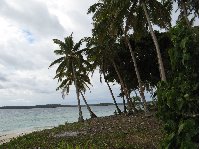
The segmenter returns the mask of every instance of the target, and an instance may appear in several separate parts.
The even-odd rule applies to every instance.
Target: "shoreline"
[[[61,148],[65,148],[70,145],[74,147],[83,147],[106,148],[110,147],[119,148],[123,147],[126,148],[157,148],[160,142],[165,135],[162,130],[162,123],[155,117],[155,112],[151,112],[151,116],[144,116],[144,112],[140,112],[132,115],[125,115],[125,114],[100,117],[86,120],[82,122],[65,123],[64,125],[60,125],[51,129],[47,129],[40,131],[21,133],[8,135],[0,137],[0,140],[4,139],[4,141],[0,142],[0,148],[15,148],[16,146],[19,148],[28,148],[32,147],[37,148],[43,147],[44,148],[55,148],[59,147]],[[13,137],[16,138],[9,142]],[[17,137],[21,135],[23,137]]]
[[[0,136],[0,145],[4,143],[6,143],[10,142],[10,140],[18,137],[21,136],[28,134],[34,131],[25,131],[27,132],[23,132],[19,133],[21,132],[17,133],[11,133],[5,134]]]
[[[55,127],[53,126],[49,126],[45,127],[37,129],[37,128],[29,130],[15,131],[11,131],[7,133],[0,135],[0,145],[4,144],[2,143],[6,143],[10,142],[10,140],[18,137],[21,136],[29,134],[33,132],[40,131],[47,129],[51,129]]]

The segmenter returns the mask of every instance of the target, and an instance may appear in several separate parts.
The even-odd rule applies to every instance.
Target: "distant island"
[[[41,108],[50,108],[65,107],[77,107],[77,105],[68,105],[54,104],[45,104],[47,105],[42,105],[28,106],[6,106],[0,107],[0,109],[26,109]],[[101,103],[97,104],[88,104],[91,106],[104,106],[115,105],[112,103]],[[82,105],[82,107],[85,107],[85,105]],[[124,103],[119,103],[119,105],[122,104]]]
[[[77,105],[69,105],[53,104],[45,104],[47,105],[43,105],[27,106],[4,106],[0,107],[0,109],[26,109],[41,108],[50,108],[65,107],[77,107]],[[89,106],[106,106],[115,105],[112,103],[100,103],[96,104],[89,104]],[[152,103],[152,101],[147,101],[147,103],[148,105]],[[116,103],[119,105],[123,105],[123,103]],[[143,104],[140,102],[135,102],[138,104]],[[87,105],[82,105],[80,106],[84,107]]]

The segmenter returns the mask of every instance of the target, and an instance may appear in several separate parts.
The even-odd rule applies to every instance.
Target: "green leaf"
[[[186,37],[183,39],[182,40],[180,44],[180,47],[184,49],[185,47],[186,49],[186,42],[188,41],[188,37]]]
[[[181,123],[183,124],[180,124],[178,129],[178,133],[179,135],[182,131],[185,125],[185,123]]]
[[[167,104],[169,108],[171,108],[173,104],[173,100],[171,96],[171,95],[170,91],[167,95]]]
[[[51,63],[49,67],[53,66],[54,65],[62,62],[63,61],[65,57],[62,57],[58,59]]]
[[[181,143],[181,145],[180,149],[197,149],[198,148],[197,144],[195,144],[189,141],[185,141]]]
[[[172,133],[166,137],[165,141],[166,145],[165,143],[165,149],[166,149],[170,148],[172,140],[174,139],[175,135],[174,131],[173,133]]]

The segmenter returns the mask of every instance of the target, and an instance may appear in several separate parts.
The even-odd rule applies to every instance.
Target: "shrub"
[[[199,42],[198,27],[194,27],[190,29],[186,27],[181,23],[178,23],[175,27],[170,30],[171,37],[173,44],[173,48],[169,50],[169,54],[171,63],[172,70],[170,78],[168,78],[167,82],[160,82],[158,85],[157,95],[158,99],[158,116],[163,120],[165,124],[165,128],[167,135],[162,144],[162,148],[185,148],[183,149],[192,148],[198,148],[199,122],[199,85],[198,75],[199,73],[199,60],[198,62],[199,54]]]

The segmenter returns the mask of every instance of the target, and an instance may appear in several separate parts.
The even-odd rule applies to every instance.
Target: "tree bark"
[[[136,90],[134,90],[136,98],[137,97],[138,97]],[[140,104],[139,106],[140,110],[141,110]],[[144,109],[144,105],[142,105],[143,107]]]
[[[124,94],[122,86],[121,87],[121,91],[123,102],[124,109],[124,113],[127,113],[125,100],[124,98]]]
[[[124,95],[122,95],[123,103],[124,109],[124,113],[127,113],[125,102]]]
[[[111,88],[108,82],[105,78],[105,74],[103,73],[105,81],[108,87],[110,92],[115,105],[117,110],[120,115],[121,113],[121,111],[118,106],[114,96]]]
[[[80,91],[82,97],[88,110],[90,114],[91,118],[96,118],[97,117],[91,109],[86,100],[82,92]]]
[[[84,120],[82,114],[81,106],[80,103],[79,92],[78,88],[76,75],[75,72],[75,68],[73,63],[72,61],[72,66],[74,79],[74,83],[76,90],[77,98],[78,102],[79,116],[78,120],[79,122],[83,122]]]
[[[128,107],[130,108],[128,112],[132,113],[131,112],[132,108],[130,104],[128,103],[130,103],[130,99],[129,99],[127,90],[124,83],[122,78],[116,65],[113,59],[112,62],[112,63],[117,74],[120,81],[120,83],[125,94],[126,100],[127,98]]]
[[[163,63],[160,50],[158,42],[157,37],[156,37],[151,24],[149,16],[147,11],[146,6],[144,2],[142,2],[142,6],[145,13],[146,18],[149,26],[150,31],[154,44],[155,45],[157,54],[159,67],[160,75],[162,81],[166,81],[166,77]]]
[[[144,94],[144,90],[141,79],[138,68],[134,52],[133,51],[129,40],[126,34],[125,37],[125,38],[129,48],[132,58],[134,65],[134,67],[136,74],[139,86],[140,91],[140,95],[144,106],[144,110],[146,114],[147,110],[146,102]]]
[[[131,107],[133,107],[134,112],[138,112],[138,111],[135,106],[135,104],[132,100],[130,95],[130,91],[128,89],[127,85],[124,83],[127,90],[128,96],[130,100],[129,101],[129,105],[130,103]]]
[[[191,28],[191,27],[187,14],[187,10],[185,4],[186,3],[182,0],[181,0],[181,4],[184,16],[186,22],[188,27]]]

